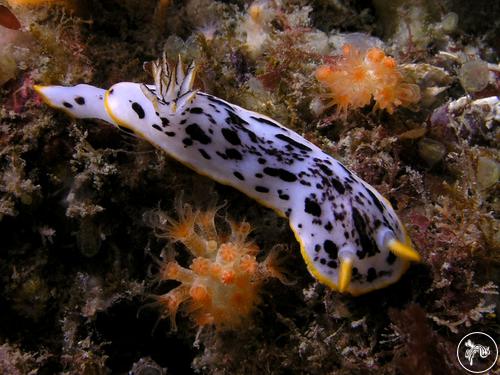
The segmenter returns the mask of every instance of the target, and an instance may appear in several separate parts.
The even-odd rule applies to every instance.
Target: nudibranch
[[[185,72],[180,58],[178,64],[169,64],[165,57],[152,63],[153,85],[128,82],[117,83],[107,90],[81,84],[73,87],[51,86],[34,86],[36,90],[50,106],[60,109],[77,118],[98,118],[136,136],[144,139],[195,171],[225,185],[232,186],[288,220],[298,242],[309,272],[322,283],[337,291],[358,295],[384,287],[397,281],[408,267],[410,261],[419,261],[420,256],[413,248],[402,223],[387,200],[371,186],[358,177],[341,163],[301,136],[268,117],[245,109],[216,97],[193,89],[195,66],[192,62]]]

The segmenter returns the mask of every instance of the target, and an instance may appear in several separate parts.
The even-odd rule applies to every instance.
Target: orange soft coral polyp
[[[349,110],[366,106],[373,100],[375,101],[375,109],[385,110],[391,114],[397,106],[407,106],[418,101],[420,97],[419,86],[403,82],[403,77],[399,70],[396,62],[392,57],[386,56],[384,52],[377,48],[372,48],[365,52],[361,51],[350,45],[344,45],[342,49],[343,53],[342,57],[334,64],[320,66],[315,73],[316,78],[327,90],[326,96],[329,105],[336,106],[337,115],[346,115]]]
[[[368,50],[366,55],[367,59],[373,63],[380,63],[385,56],[384,52],[378,48],[372,48]]]
[[[315,75],[316,75],[317,80],[325,84],[325,85],[333,82],[334,81],[333,76],[334,69],[330,66],[324,65],[325,66],[320,66],[316,71]]]
[[[277,268],[272,266],[274,254],[262,262],[257,261],[256,256],[259,251],[258,247],[247,239],[252,227],[246,222],[229,222],[230,234],[218,234],[215,228],[214,218],[216,210],[204,212],[193,211],[190,205],[177,205],[179,220],[168,219],[163,222],[166,237],[175,242],[181,242],[194,257],[188,269],[173,261],[169,261],[162,268],[160,280],[175,280],[182,283],[167,293],[156,298],[160,305],[166,310],[164,315],[170,317],[172,329],[176,329],[175,319],[178,309],[189,315],[200,328],[207,325],[213,325],[218,329],[236,328],[249,319],[252,312],[260,300],[259,296],[262,283],[267,278],[284,279]],[[186,222],[190,222],[192,231],[189,236],[179,237],[177,231],[171,229]],[[205,243],[206,252],[199,252],[199,243]],[[156,219],[156,223],[162,222]]]

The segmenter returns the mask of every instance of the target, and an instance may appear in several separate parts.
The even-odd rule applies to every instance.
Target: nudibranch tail
[[[85,84],[80,84],[72,87],[56,86],[51,86],[33,85],[34,90],[41,96],[45,103],[54,108],[62,110],[71,116],[77,118],[95,118],[103,120],[109,123],[114,124],[113,120],[108,114],[104,107],[104,99],[106,90]]]
[[[243,108],[208,94],[193,90],[195,64],[190,64],[185,73],[180,59],[175,66],[168,63],[165,56],[151,65],[155,85],[126,82],[115,84],[104,94],[104,104],[95,102],[94,113],[77,112],[84,117],[108,117],[109,121],[143,138],[198,173],[235,188],[287,219],[301,247],[301,253],[311,274],[321,282],[338,291],[358,295],[384,287],[397,281],[409,266],[409,261],[417,261],[421,258],[412,247],[403,225],[388,201],[373,188],[338,161],[298,134],[266,116]],[[55,107],[65,109],[62,101],[88,91],[99,93],[101,89],[79,86],[61,91],[55,88],[41,90]]]

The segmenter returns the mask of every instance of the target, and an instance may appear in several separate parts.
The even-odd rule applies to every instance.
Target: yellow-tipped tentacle
[[[391,252],[397,256],[409,261],[420,262],[421,258],[420,254],[411,247],[412,246],[407,245],[396,239],[392,239],[387,242],[387,246]]]
[[[58,107],[54,102],[50,100],[48,96],[43,92],[43,90],[50,87],[51,86],[39,85],[33,85],[33,88],[36,93],[42,98],[43,102],[47,104],[50,107],[55,109],[64,111],[67,115],[73,118],[75,118],[74,114],[65,108]]]
[[[45,103],[54,108],[56,108],[55,106],[48,98],[43,92],[43,89],[49,86],[37,85],[33,85],[33,88],[36,93],[40,96]]]
[[[352,260],[349,256],[340,260],[340,269],[338,277],[338,289],[341,293],[345,292],[348,288],[351,280],[353,264]]]

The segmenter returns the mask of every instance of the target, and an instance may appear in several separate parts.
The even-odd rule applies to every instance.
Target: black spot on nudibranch
[[[228,159],[241,160],[243,159],[242,154],[237,150],[233,148],[229,148],[227,149],[226,149],[225,153]]]
[[[293,182],[297,180],[297,179],[296,175],[286,170],[281,168],[277,168],[265,167],[263,170],[264,173],[268,175],[273,177],[277,177],[286,182]]]
[[[331,268],[336,269],[338,266],[336,261],[329,261],[327,264],[327,266]]]
[[[76,103],[80,105],[84,105],[85,103],[85,99],[83,97],[79,96],[76,96],[78,97],[74,97],[76,98],[74,99]]]
[[[342,212],[338,212],[334,211],[334,217],[336,221],[343,221],[345,218],[345,214]]]
[[[332,176],[333,173],[331,169],[326,166],[322,164],[318,164],[320,169],[328,176]]]
[[[255,190],[258,192],[264,193],[268,193],[269,191],[270,190],[266,187],[262,186],[255,186]]]
[[[203,113],[203,109],[199,107],[194,107],[190,109],[190,113],[195,114],[201,114]]]
[[[367,188],[366,190],[370,196],[373,202],[380,212],[383,213],[384,211],[384,207],[380,201],[371,190]]]
[[[144,110],[140,104],[136,102],[133,102],[132,104],[132,108],[136,113],[138,115],[139,119],[143,119],[145,117],[145,113]]]
[[[239,172],[238,171],[234,171],[233,174],[235,177],[242,181],[246,180],[245,179],[243,175]]]
[[[193,139],[191,140],[195,140],[203,144],[208,144],[211,142],[211,138],[207,136],[203,130],[202,130],[198,124],[193,123],[193,124],[188,125],[186,128],[186,133]]]
[[[289,200],[289,195],[287,194],[279,193],[279,198],[283,200]]]
[[[321,214],[321,208],[317,202],[308,198],[306,198],[305,201],[305,212],[317,217],[319,217]]]
[[[230,124],[241,125],[239,126],[248,125],[248,122],[243,119],[239,116],[234,113],[234,112],[226,110],[227,113],[229,117],[226,119],[226,123]]]
[[[325,240],[323,246],[325,250],[325,252],[329,255],[331,259],[337,259],[338,257],[338,248],[336,244],[333,241],[329,240]]]
[[[253,143],[258,143],[262,141],[257,137],[257,135],[255,133],[250,130],[245,128],[241,128],[248,136]]]
[[[291,145],[301,150],[306,151],[311,151],[313,150],[309,147],[299,142],[298,142],[291,138],[283,134],[276,134],[275,137],[290,144]]]
[[[276,128],[283,129],[279,125],[274,122],[263,118],[252,116],[250,116],[250,118],[256,121]]]
[[[64,107],[69,108],[73,108],[73,105],[65,101],[64,100],[63,105]]]
[[[344,194],[345,190],[345,188],[343,184],[337,179],[336,178],[332,178],[331,181],[332,184],[335,189],[340,194]]]
[[[241,143],[241,141],[238,135],[235,131],[228,128],[223,128],[221,131],[221,132],[223,136],[227,141],[233,145],[240,145]]]
[[[216,151],[216,154],[221,158],[225,160],[227,160],[227,156],[226,154],[219,151]]]
[[[391,252],[389,252],[388,257],[387,255],[386,262],[390,265],[392,265],[395,261],[397,257]]]
[[[379,251],[373,239],[368,236],[367,230],[367,226],[360,212],[354,206],[352,209],[352,218],[357,232],[359,237],[362,250],[359,250],[356,252],[359,258],[362,259],[366,256],[370,257],[375,255]]]
[[[211,158],[209,154],[203,149],[198,149],[198,150],[203,157],[208,160],[212,159]]]
[[[216,98],[216,97],[210,95],[206,95],[207,99],[212,102],[219,104],[219,105],[231,110],[234,110],[232,106],[231,106],[227,103],[221,100]]]
[[[162,131],[162,129],[159,125],[155,124],[153,124],[152,127],[157,130],[160,131]]]
[[[377,278],[377,274],[375,268],[371,267],[372,268],[369,268],[367,272],[367,277],[366,279],[369,283]]]

